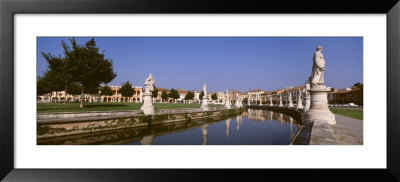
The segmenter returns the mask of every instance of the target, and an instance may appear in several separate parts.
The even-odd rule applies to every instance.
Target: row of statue
[[[320,119],[324,119],[329,120],[329,124],[335,123],[334,115],[329,111],[327,101],[327,95],[331,88],[324,86],[324,75],[326,62],[322,53],[322,46],[318,46],[315,51],[313,57],[313,63],[311,76],[306,80],[305,86],[305,90],[298,90],[297,105],[297,109],[302,109],[304,114],[305,118],[311,120]],[[152,104],[152,98],[151,93],[154,89],[154,79],[151,72],[145,82],[145,91],[143,95],[143,99],[144,103],[141,109],[146,114],[155,114],[154,107]],[[201,109],[205,111],[209,110],[207,99],[207,87],[204,83],[203,88],[204,97],[203,95]],[[229,92],[230,91],[226,90],[226,99],[225,108],[230,109],[232,104],[230,103]],[[236,93],[236,98],[235,107],[242,107],[242,100],[238,93]],[[288,107],[293,109],[292,96],[289,92],[288,99],[289,103]],[[282,102],[282,96],[279,96],[279,107],[283,107]],[[303,96],[305,100],[305,104],[303,108],[302,101]],[[272,99],[270,97],[270,105],[273,106]],[[320,105],[317,107],[313,107],[313,105]],[[329,116],[329,118],[325,117],[323,116]]]

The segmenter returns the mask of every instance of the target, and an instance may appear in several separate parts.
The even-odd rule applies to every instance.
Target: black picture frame
[[[189,1],[171,0],[167,1],[159,0],[134,1],[120,0],[100,0],[96,1],[88,0],[79,1],[73,0],[36,0],[14,1],[0,0],[0,104],[0,179],[7,181],[156,181],[170,180],[175,181],[197,181],[214,180],[218,178],[227,179],[244,180],[248,181],[252,179],[267,180],[272,178],[279,181],[358,181],[362,180],[383,181],[400,181],[400,144],[399,103],[400,53],[400,24],[400,4],[397,0],[379,1],[343,0],[330,0],[320,1],[314,0],[302,1],[282,0],[254,1],[203,1],[197,0]],[[237,13],[241,14],[256,13],[315,13],[316,17],[320,13],[381,13],[387,15],[387,169],[264,169],[230,169],[134,169],[14,169],[14,162],[14,38],[14,14],[22,14],[41,13],[84,13],[169,13]],[[301,157],[311,157],[309,156],[297,156]]]

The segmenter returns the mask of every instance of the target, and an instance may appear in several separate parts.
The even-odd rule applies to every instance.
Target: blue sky
[[[117,74],[116,78],[107,85],[119,85],[126,81],[130,81],[136,86],[144,86],[144,81],[150,72],[154,75],[156,86],[166,88],[181,88],[187,90],[200,90],[205,82],[210,92],[223,91],[227,89],[245,91],[252,89],[274,90],[291,86],[302,86],[311,73],[312,65],[312,58],[316,47],[320,45],[324,46],[323,53],[326,61],[325,84],[335,88],[343,88],[352,86],[356,82],[363,82],[363,37],[358,37],[94,37],[100,51],[105,51],[106,59],[112,59],[114,70]],[[43,52],[63,56],[63,51],[61,45],[61,39],[69,43],[68,37],[37,37],[37,74],[42,75],[48,64],[41,54]],[[77,37],[78,44],[83,44],[91,37]]]

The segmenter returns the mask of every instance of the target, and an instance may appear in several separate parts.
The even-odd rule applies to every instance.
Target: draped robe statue
[[[205,83],[203,86],[203,92],[204,94],[203,99],[205,98],[209,98],[208,97],[207,93],[208,94],[207,92],[207,88]]]
[[[146,88],[145,93],[152,93],[150,92],[154,91],[154,80],[155,82],[154,78],[153,78],[151,73],[150,73],[148,78],[147,78],[145,82],[145,86]]]
[[[323,56],[322,51],[322,47],[320,46],[318,47],[317,47],[313,57],[313,62],[312,73],[310,79],[311,85],[313,86],[320,85],[324,84],[324,77],[325,65],[326,63]]]

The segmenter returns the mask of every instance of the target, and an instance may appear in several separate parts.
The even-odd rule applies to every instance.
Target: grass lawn
[[[358,110],[346,109],[342,109],[330,108],[330,110],[332,113],[341,115],[357,119],[362,120],[363,120],[363,110]]]
[[[37,103],[37,113],[63,112],[74,112],[97,111],[101,111],[124,110],[139,110],[143,103],[84,103],[84,107],[81,109],[79,103]],[[201,104],[188,104],[176,103],[178,104],[170,103],[153,103],[155,109],[163,109],[186,108],[200,108]],[[209,108],[215,108],[222,107],[225,105],[219,105],[209,104]]]

